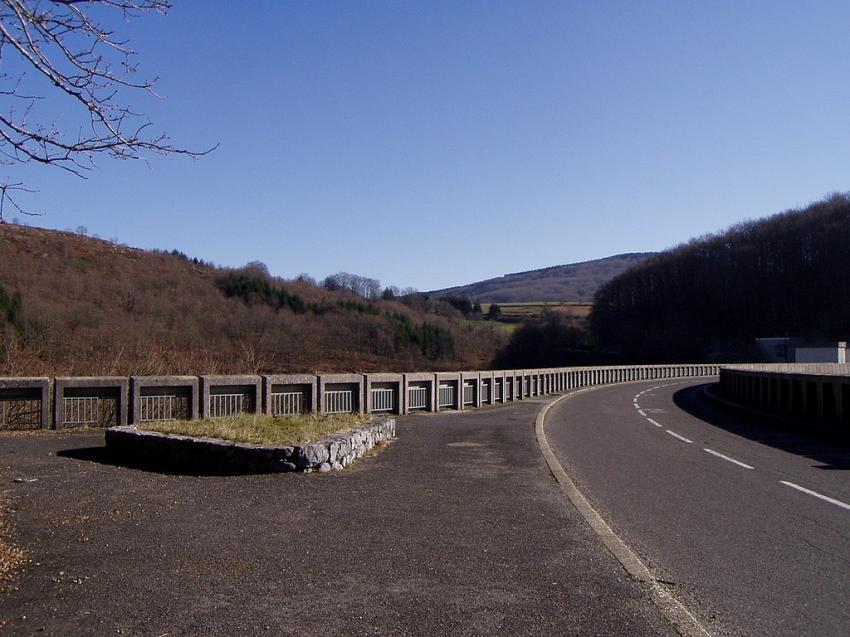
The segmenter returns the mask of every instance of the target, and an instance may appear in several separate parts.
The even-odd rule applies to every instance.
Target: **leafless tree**
[[[0,0],[0,101],[0,146],[0,162],[9,165],[31,163],[58,166],[81,177],[94,167],[94,159],[100,155],[122,160],[143,158],[149,153],[186,155],[196,157],[211,151],[192,151],[174,146],[166,134],[153,132],[151,122],[127,103],[127,94],[141,92],[156,95],[153,88],[156,78],[138,79],[137,51],[102,21],[118,18],[128,19],[149,12],[164,14],[171,8],[168,0]],[[21,183],[0,183],[0,222],[5,203],[26,214],[12,196],[12,192],[24,190]]]
[[[381,288],[379,280],[344,272],[340,272],[325,278],[322,284],[325,288],[331,291],[347,290],[357,295],[369,300],[377,300],[381,294]]]

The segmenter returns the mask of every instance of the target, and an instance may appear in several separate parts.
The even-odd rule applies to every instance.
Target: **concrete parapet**
[[[480,372],[468,371],[460,372],[461,377],[460,382],[463,394],[461,400],[461,408],[471,407],[476,408],[481,407],[481,379]]]
[[[729,400],[771,411],[845,426],[850,425],[850,368],[842,364],[776,364],[772,365],[745,365],[725,366],[721,368],[719,388],[721,396]]]
[[[297,412],[316,413],[318,409],[318,376],[311,374],[274,374],[262,376],[263,398],[263,413],[270,416],[287,415]]]
[[[210,418],[234,415],[241,413],[261,413],[262,380],[259,376],[253,375],[199,375],[200,385],[200,412],[202,418]]]
[[[318,376],[319,394],[319,413],[323,414],[348,412],[352,413],[363,412],[365,403],[364,398],[364,377],[360,374],[323,374]]]
[[[479,394],[478,407],[485,405],[491,405],[495,404],[495,373],[491,371],[483,371],[479,373]]]
[[[415,410],[462,409],[467,406],[502,403],[594,385],[667,378],[685,378],[718,374],[719,365],[679,364],[526,369],[520,370],[397,373],[389,374],[334,374],[230,375],[145,377],[135,376],[129,379],[112,377],[57,378],[54,384],[53,423],[59,427],[80,424],[109,424],[145,420],[143,404],[156,402],[159,415],[172,401],[180,404],[178,417],[214,417],[242,412],[280,414],[300,411],[325,413],[343,411],[408,413]],[[50,382],[45,378],[0,378],[0,408],[11,409],[8,405],[17,392],[25,392],[27,407],[13,406],[17,419],[25,411],[28,427],[50,425]],[[724,368],[755,373],[814,374],[836,378],[850,377],[850,364],[811,363],[807,364],[733,365]],[[818,410],[832,414],[836,394],[846,391],[819,383],[813,387],[825,397]],[[797,387],[787,402],[812,404],[814,393]],[[782,385],[768,383],[760,391],[779,396]],[[838,408],[843,413],[850,400],[842,398]],[[0,428],[4,428],[6,412],[0,411]]]
[[[505,390],[504,394],[506,403],[508,401],[514,402],[518,400],[517,393],[517,374],[516,370],[507,370],[504,372]]]
[[[434,375],[434,380],[437,391],[437,400],[435,404],[435,411],[440,411],[446,409],[463,410],[462,389],[462,373],[458,372],[439,372]]]
[[[200,418],[199,379],[194,376],[132,376],[129,380],[131,409],[130,414],[131,418],[130,422],[135,424],[147,421],[160,420],[183,419],[194,420]]]
[[[54,381],[54,426],[58,429],[68,426],[105,426],[126,425],[128,421],[128,377],[56,377]]]
[[[436,406],[437,400],[436,389],[435,374],[430,372],[421,372],[417,373],[403,373],[403,413],[406,414],[419,410],[426,411],[436,411]],[[411,402],[415,398],[417,402]]]
[[[29,377],[25,378],[0,378],[0,429],[49,428],[50,424],[50,418],[49,379],[41,377]],[[26,404],[35,401],[39,403],[37,410],[26,407]],[[22,405],[22,409],[16,409],[17,405]]]
[[[721,368],[725,370],[733,370],[774,373],[797,374],[811,374],[820,375],[843,376],[850,377],[850,364],[830,363],[779,363],[775,364],[743,364],[725,365]]]
[[[404,412],[405,395],[404,390],[404,379],[401,373],[370,373],[363,375],[364,381],[364,389],[365,409],[366,413],[391,413],[400,414]],[[391,402],[387,400],[388,396],[392,398]]]

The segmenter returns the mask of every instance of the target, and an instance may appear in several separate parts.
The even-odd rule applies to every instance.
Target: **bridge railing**
[[[219,376],[113,377],[0,378],[0,429],[79,426],[104,426],[157,420],[220,417],[243,413],[264,413],[275,416],[303,413],[353,412],[406,414],[415,411],[461,410],[524,400],[585,387],[643,380],[714,376],[721,370],[719,365],[682,364],[678,365],[645,365],[450,372],[418,372],[399,374],[315,374]],[[51,385],[53,390],[52,415],[48,398]],[[841,405],[847,404],[850,413],[850,394],[844,399]]]
[[[807,364],[734,365],[724,366],[720,371],[719,393],[726,399],[765,410],[828,423],[850,424],[850,364],[811,363]]]

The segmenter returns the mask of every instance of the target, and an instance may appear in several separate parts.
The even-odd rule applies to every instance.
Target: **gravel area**
[[[504,630],[510,634],[643,635],[674,634],[640,585],[630,580],[563,496],[546,468],[535,442],[533,424],[540,401],[529,402],[465,413],[431,414],[398,418],[398,440],[347,470],[333,473],[218,476],[168,474],[117,465],[104,453],[102,433],[47,432],[28,436],[0,436],[0,491],[6,491],[12,540],[26,551],[29,559],[9,590],[0,594],[0,634],[148,635],[317,634],[325,635],[488,634]]]

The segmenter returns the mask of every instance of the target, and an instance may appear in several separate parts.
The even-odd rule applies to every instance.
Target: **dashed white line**
[[[646,413],[643,410],[639,409],[638,408],[638,412],[641,416],[646,417]]]
[[[661,424],[654,420],[650,418],[646,418],[648,419],[646,420],[655,426],[661,428],[662,426]]]
[[[780,481],[781,484],[788,486],[799,491],[818,498],[825,501],[845,509],[850,510],[850,504],[848,504],[798,485],[787,481]]]
[[[746,469],[754,470],[754,467],[744,463],[735,459],[713,450],[708,448],[704,448],[704,452],[705,451],[710,454]]]
[[[693,441],[671,430],[667,429],[666,432],[675,438],[687,443],[691,444]]]

